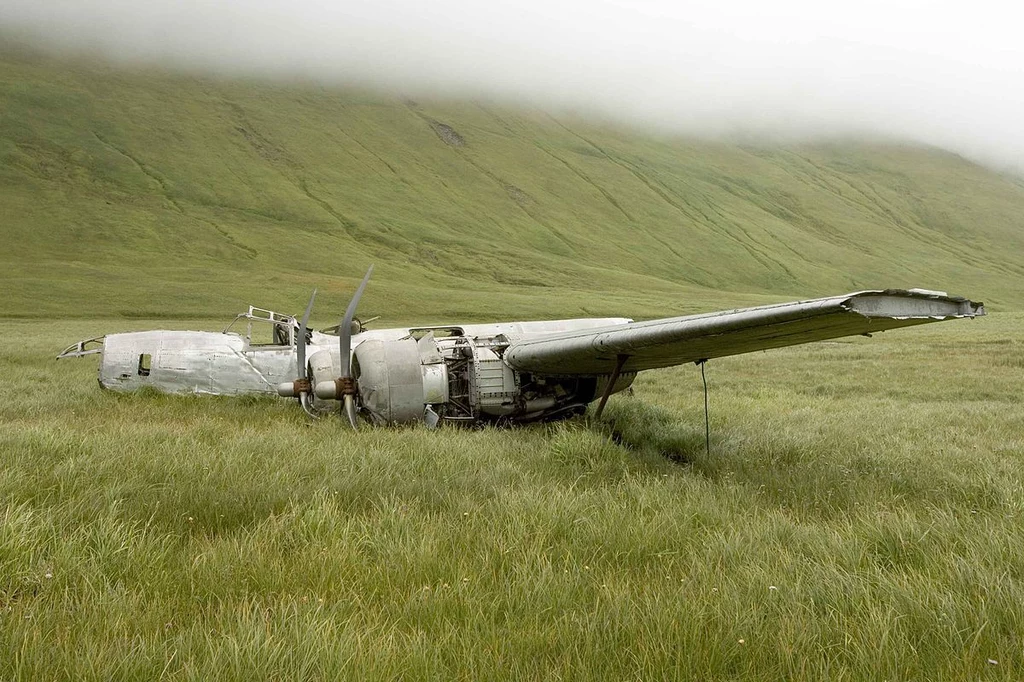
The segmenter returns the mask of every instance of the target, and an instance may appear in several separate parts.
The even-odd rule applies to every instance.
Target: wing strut
[[[600,418],[606,403],[620,375],[623,366],[630,356],[625,354],[618,354],[616,360],[616,364],[596,410],[594,416],[595,420]]]
[[[706,434],[706,452],[709,457],[710,455],[710,437],[709,414],[709,404],[707,383],[705,373],[705,366],[707,362],[707,359],[700,359],[695,364],[699,365],[701,369],[701,374],[704,391],[705,430]]]

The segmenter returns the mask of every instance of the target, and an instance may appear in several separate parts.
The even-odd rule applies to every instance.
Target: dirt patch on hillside
[[[505,184],[504,187],[508,195],[512,200],[521,205],[526,205],[532,202],[532,197],[523,190],[512,184]]]
[[[431,126],[435,132],[445,144],[454,147],[462,147],[466,145],[465,139],[449,125],[433,120],[430,121]]]

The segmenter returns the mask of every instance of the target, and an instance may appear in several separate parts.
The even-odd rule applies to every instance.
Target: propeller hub
[[[341,399],[345,396],[354,396],[358,395],[358,387],[356,379],[349,377],[340,377],[334,380],[322,381],[317,383],[315,389],[315,394],[318,398],[325,399]]]
[[[336,388],[336,392],[337,396],[354,395],[358,394],[358,387],[355,379],[350,376],[345,377],[340,377],[335,380]]]
[[[299,396],[303,393],[312,393],[312,382],[307,378],[301,378],[290,382],[285,382],[278,385],[277,390],[278,394],[283,397],[295,397]]]

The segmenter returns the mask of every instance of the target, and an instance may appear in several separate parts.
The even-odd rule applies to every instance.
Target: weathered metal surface
[[[109,335],[105,338],[99,369],[99,380],[102,387],[127,392],[147,386],[168,393],[201,393],[227,395],[247,393],[276,393],[277,384],[295,378],[293,349],[285,347],[251,347],[240,335],[194,331],[167,331],[162,330]]]
[[[406,423],[422,420],[425,408],[423,383],[419,350],[415,339],[407,336],[403,339],[390,341],[367,340],[356,347],[355,356],[358,362],[359,388],[362,405],[375,421],[382,423]]]
[[[235,332],[168,331],[132,332],[85,340],[64,349],[59,359],[100,353],[99,378],[103,387],[124,391],[150,387],[164,392],[224,394],[263,393],[305,397],[302,407],[311,413],[335,409],[339,399],[354,425],[357,406],[367,418],[380,423],[515,421],[556,418],[581,412],[589,402],[626,389],[640,370],[941,320],[984,315],[983,305],[939,292],[916,290],[863,291],[836,297],[634,323],[626,318],[534,321],[369,330],[342,322],[342,336],[352,331],[350,344],[338,335],[308,330],[305,345],[297,341],[303,325],[290,316],[252,307],[235,319],[245,322],[244,334]]]
[[[985,315],[982,304],[936,292],[916,290],[881,290],[859,292],[835,297],[619,325],[534,338],[520,337],[505,351],[504,361],[516,370],[554,375],[607,375],[613,372],[619,355],[629,356],[622,370],[632,372],[852,335],[865,334],[941,320]]]

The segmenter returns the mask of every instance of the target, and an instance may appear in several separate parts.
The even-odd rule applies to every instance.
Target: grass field
[[[702,389],[697,369],[684,367],[641,375],[634,397],[615,396],[601,424],[578,421],[510,430],[345,429],[333,418],[312,423],[289,401],[116,395],[97,388],[94,360],[55,362],[51,356],[65,342],[125,321],[5,321],[0,349],[0,494],[5,503],[0,543],[0,679],[686,679],[1020,679],[1024,625],[1024,493],[1023,315],[999,314],[987,318],[710,362],[712,453],[704,453]]]
[[[591,679],[1020,680],[1024,675],[1024,228],[1024,183],[938,150],[875,140],[777,146],[652,137],[537,111],[514,111],[476,102],[434,102],[305,84],[230,81],[51,58],[4,46],[0,56],[0,680]],[[640,375],[633,396],[614,396],[600,424],[585,419],[512,430],[345,429],[335,418],[310,422],[292,401],[110,394],[96,386],[95,359],[56,363],[52,357],[69,343],[104,333],[158,327],[218,329],[249,302],[294,314],[319,286],[316,326],[333,325],[370,261],[377,269],[359,312],[383,325],[614,315],[648,318],[888,286],[942,288],[989,304],[984,318],[710,362],[711,453],[705,451],[700,371],[692,365]]]

